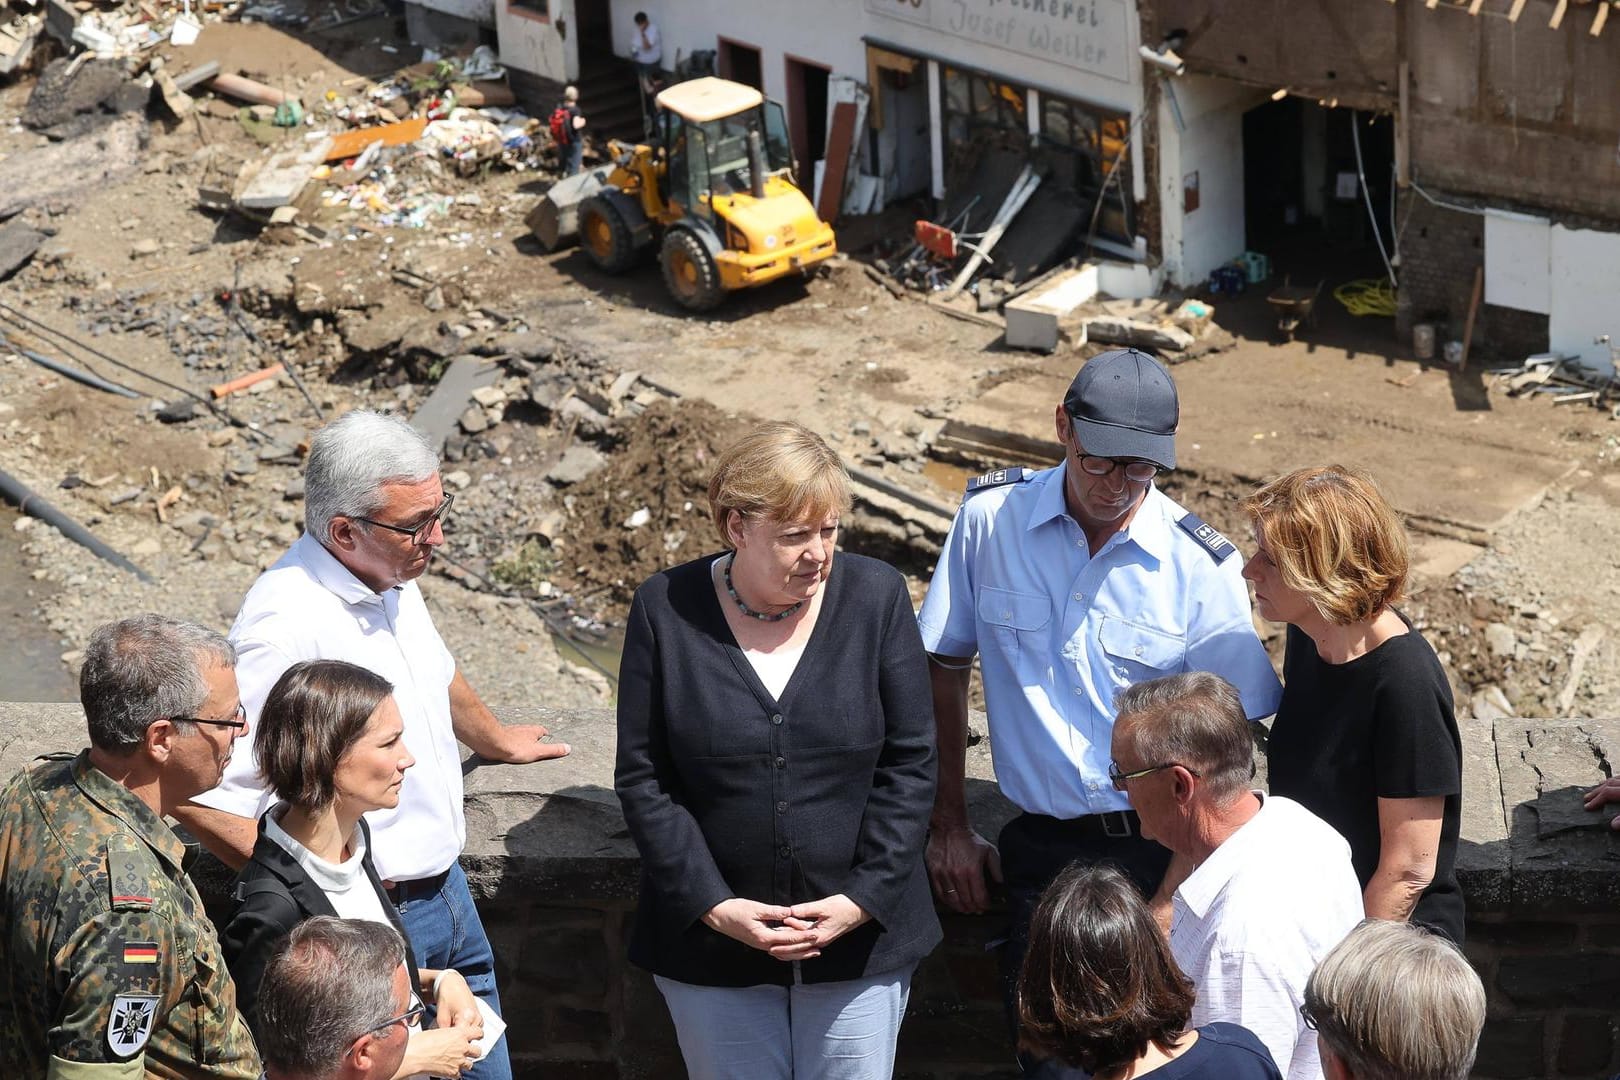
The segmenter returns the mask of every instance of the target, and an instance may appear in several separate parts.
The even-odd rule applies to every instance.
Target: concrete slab
[[[501,364],[470,354],[452,358],[431,395],[416,411],[411,418],[411,425],[426,435],[436,451],[441,451],[445,441],[454,430],[474,390],[491,385],[499,378],[504,369]]]

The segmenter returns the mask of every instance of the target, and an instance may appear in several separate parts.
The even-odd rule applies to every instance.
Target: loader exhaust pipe
[[[762,200],[765,196],[765,174],[761,135],[757,128],[749,130],[747,141],[747,149],[752,197]]]

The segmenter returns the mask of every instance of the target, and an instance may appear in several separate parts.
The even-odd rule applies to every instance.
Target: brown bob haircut
[[[1241,503],[1253,525],[1258,539],[1277,566],[1283,583],[1308,599],[1318,613],[1332,624],[1343,626],[1368,620],[1403,597],[1410,567],[1409,540],[1400,519],[1369,474],[1336,464],[1295,470],[1265,485]]]
[[[1095,1074],[1116,1069],[1139,1058],[1151,1043],[1163,1049],[1175,1043],[1187,1028],[1195,997],[1193,984],[1176,966],[1164,936],[1130,879],[1110,864],[1074,864],[1065,869],[1043,894],[1031,920],[1027,951],[1016,989],[1021,1048]]]
[[[848,477],[836,452],[816,433],[793,421],[777,421],[759,425],[720,455],[709,483],[708,496],[712,518],[725,548],[735,547],[726,527],[729,515],[735,510],[744,520],[805,521],[821,519],[834,512],[846,513],[852,504]]]
[[[261,777],[281,798],[303,810],[318,810],[330,805],[336,796],[335,771],[345,755],[361,738],[373,713],[394,688],[389,681],[367,669],[344,661],[318,660],[295,663],[279,678],[267,696],[254,733],[254,747]]]

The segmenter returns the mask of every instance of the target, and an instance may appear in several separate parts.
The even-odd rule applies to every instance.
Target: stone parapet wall
[[[637,859],[611,789],[614,737],[610,710],[499,709],[507,722],[543,722],[575,749],[569,759],[531,767],[466,764],[468,841],[463,861],[495,948],[513,1056],[519,1077],[639,1080],[683,1076],[673,1030],[653,980],[624,961],[636,892]],[[1487,985],[1491,1011],[1475,1075],[1496,1080],[1536,1077],[1606,1080],[1620,1070],[1620,838],[1605,827],[1610,816],[1581,811],[1578,794],[1609,773],[1609,747],[1620,747],[1620,720],[1464,721],[1465,769],[1463,840],[1458,869],[1470,909],[1468,954]],[[919,967],[901,1037],[899,1075],[917,1080],[986,1080],[1015,1077],[1001,1005],[996,945],[1000,919],[947,916],[945,943]],[[37,754],[83,745],[83,719],[74,705],[0,704],[0,771],[7,775]],[[993,784],[986,742],[969,751],[969,808],[981,831],[993,838],[1013,811]],[[229,874],[206,857],[193,870],[213,909],[223,914]]]

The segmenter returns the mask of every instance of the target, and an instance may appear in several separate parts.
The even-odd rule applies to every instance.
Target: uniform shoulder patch
[[[120,1058],[129,1058],[144,1048],[154,1027],[160,1001],[156,995],[137,993],[121,993],[115,997],[108,1020],[107,1043],[114,1055]]]
[[[1020,467],[993,470],[970,478],[966,485],[966,494],[971,495],[987,489],[1020,482],[1033,475],[1033,471]]]
[[[115,911],[150,911],[155,902],[152,892],[151,874],[152,866],[150,857],[141,842],[125,833],[120,832],[109,836],[106,841],[107,873],[111,909]]]
[[[1189,512],[1179,519],[1177,523],[1216,563],[1221,563],[1236,550],[1234,545],[1218,531],[1197,516]]]

